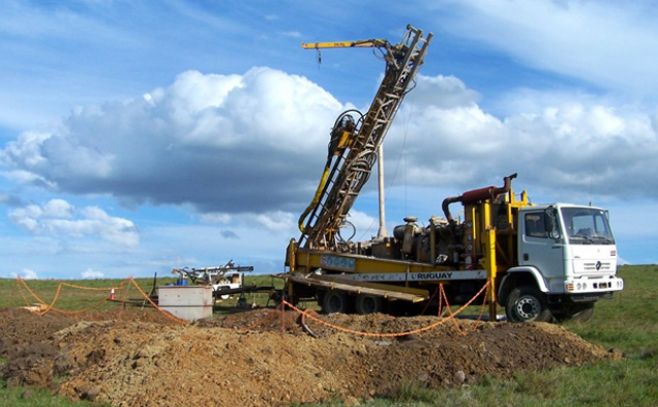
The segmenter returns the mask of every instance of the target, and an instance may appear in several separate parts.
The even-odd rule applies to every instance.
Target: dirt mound
[[[543,369],[561,365],[575,365],[610,356],[606,351],[559,327],[543,324],[478,323],[471,321],[452,321],[426,333],[392,338],[365,338],[336,332],[310,320],[308,324],[319,338],[310,337],[295,323],[297,316],[290,311],[284,315],[284,333],[281,332],[281,314],[273,310],[254,310],[185,326],[107,319],[94,322],[77,322],[31,345],[23,346],[23,358],[30,357],[32,363],[16,364],[21,357],[9,357],[2,376],[19,382],[34,382],[56,387],[59,393],[75,398],[97,399],[118,406],[243,405],[283,405],[333,399],[362,398],[388,394],[407,381],[434,387],[476,382],[484,373],[507,377],[517,371]],[[420,327],[436,321],[433,317],[396,318],[384,315],[358,316],[335,315],[321,318],[357,330],[397,332]],[[34,324],[48,321],[34,315]]]
[[[232,329],[242,331],[273,332],[281,332],[282,330],[287,333],[300,335],[304,333],[297,321],[299,317],[297,313],[289,312],[282,313],[275,309],[263,308],[233,313],[213,318],[197,321],[195,325],[206,328],[217,327]]]
[[[0,318],[3,322],[0,326],[0,355],[8,361],[2,369],[2,377],[8,380],[9,385],[19,385],[23,384],[54,388],[53,373],[57,374],[63,369],[61,363],[63,359],[55,336],[56,332],[69,329],[80,321],[139,321],[166,324],[171,322],[160,314],[151,310],[126,312],[122,310],[103,312],[87,312],[75,314],[65,314],[53,312],[40,316],[24,309],[1,309]]]

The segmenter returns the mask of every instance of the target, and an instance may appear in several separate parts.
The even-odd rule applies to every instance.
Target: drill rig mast
[[[410,86],[417,71],[422,63],[432,36],[431,32],[424,38],[422,31],[408,25],[406,34],[400,44],[392,45],[387,40],[376,39],[357,41],[308,43],[301,46],[306,49],[315,49],[357,47],[368,47],[380,49],[383,54],[386,65],[384,77],[369,109],[364,115],[356,110],[348,110],[339,116],[332,129],[327,160],[322,177],[312,201],[299,218],[299,228],[302,233],[298,245],[311,249],[327,249],[340,251],[342,245],[346,243],[340,235],[339,230],[353,204],[370,175],[377,158],[376,150],[382,142],[399,107]]]

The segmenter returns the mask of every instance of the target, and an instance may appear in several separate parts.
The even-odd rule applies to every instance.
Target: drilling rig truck
[[[597,207],[559,203],[540,205],[531,203],[526,192],[515,194],[511,186],[516,173],[503,178],[502,185],[474,189],[444,200],[442,204],[443,217],[432,216],[426,225],[420,225],[414,217],[404,218],[405,223],[394,228],[393,236],[355,242],[341,235],[349,212],[370,174],[377,159],[377,152],[406,93],[413,89],[414,77],[423,60],[432,36],[409,25],[401,42],[395,45],[381,39],[303,44],[303,48],[373,47],[381,51],[386,64],[383,80],[368,111],[364,114],[352,109],[338,116],[331,132],[326,164],[314,197],[299,219],[300,239],[291,239],[286,252],[285,294],[289,301],[316,300],[325,313],[354,312],[362,314],[400,310],[418,310],[437,305],[439,284],[452,305],[465,304],[488,282],[487,292],[478,301],[488,303],[490,319],[496,318],[496,305],[503,305],[508,320],[516,322],[563,320],[573,318],[587,319],[592,314],[594,302],[623,289],[623,280],[617,276],[617,250],[606,210]],[[450,206],[461,203],[463,210],[463,220],[454,219]]]

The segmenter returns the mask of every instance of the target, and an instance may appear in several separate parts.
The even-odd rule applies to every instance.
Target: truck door
[[[538,269],[544,278],[551,292],[563,292],[564,278],[564,244],[550,237],[546,226],[547,218],[543,210],[523,212],[523,217],[520,216],[521,221],[519,237],[519,265],[533,266]]]

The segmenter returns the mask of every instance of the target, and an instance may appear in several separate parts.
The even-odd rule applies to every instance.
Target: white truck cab
[[[612,293],[623,289],[623,280],[617,277],[617,251],[613,234],[608,221],[608,212],[601,208],[557,203],[550,205],[536,205],[524,207],[519,210],[518,241],[518,266],[508,269],[509,286],[507,291],[503,293],[508,318],[516,321],[576,318],[586,319],[591,316],[594,302],[603,297],[610,297]]]

